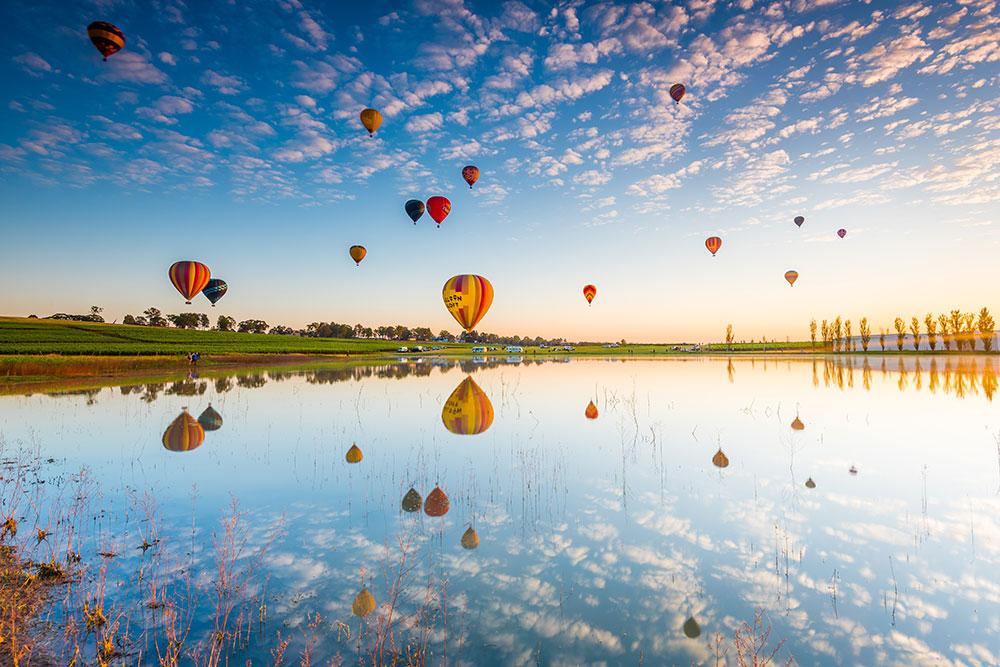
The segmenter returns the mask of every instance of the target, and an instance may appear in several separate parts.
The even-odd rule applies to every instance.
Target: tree
[[[810,331],[811,347],[815,348],[816,341],[817,325],[815,318],[812,318],[809,325]]]
[[[968,313],[964,315],[964,323],[962,335],[965,342],[971,351],[975,351],[976,315],[973,313]]]
[[[236,325],[236,322],[234,318],[228,316],[224,316],[220,315],[218,318],[216,327],[218,331],[233,331]]]
[[[130,314],[126,314],[123,320],[123,324],[128,325],[133,325],[137,324],[136,319]]]
[[[859,324],[860,331],[863,350],[867,353],[870,340],[871,340],[871,331],[866,317],[862,317]]]
[[[885,351],[885,334],[886,330],[880,327],[879,341],[880,345],[882,351]]]
[[[833,350],[837,353],[839,350],[841,337],[842,335],[842,325],[841,318],[839,314],[833,322]]]
[[[905,326],[901,317],[896,317],[894,323],[894,327],[897,333],[897,346],[900,353],[903,349],[905,333]]]
[[[197,313],[181,313],[179,314],[171,314],[167,315],[167,319],[177,328],[190,329],[197,329],[201,322],[201,318],[205,317],[207,325],[207,317]]]
[[[983,307],[978,316],[977,326],[983,345],[984,351],[988,353],[992,351],[993,346],[994,326],[994,321],[987,307]]]
[[[933,352],[936,347],[936,338],[937,324],[932,313],[927,313],[925,320],[925,329],[927,334],[929,347]]]
[[[827,320],[823,319],[821,329],[822,341],[824,350],[826,349],[829,343],[830,335],[830,331],[829,326]]]
[[[850,351],[852,346],[851,320],[845,320],[844,324],[845,330],[845,344],[844,342],[845,351]]]
[[[910,330],[913,335],[913,340],[914,350],[919,350],[919,335],[920,323],[918,318],[914,316],[911,320]]]
[[[951,340],[948,334],[948,327],[949,321],[946,314],[940,314],[938,317],[938,323],[940,330],[943,343],[946,351],[951,349]]]
[[[957,351],[961,352],[964,347],[964,341],[962,340],[963,322],[963,317],[960,310],[952,310],[949,317],[949,323]]]
[[[726,337],[725,341],[727,346],[732,346],[734,338],[733,333],[733,329],[732,324],[728,324],[726,331]],[[815,323],[813,325],[815,328]]]
[[[104,309],[95,305],[90,307],[90,315],[88,316],[88,320],[94,322],[105,322],[104,318],[100,314]]]
[[[295,331],[289,327],[281,325],[276,325],[269,330],[267,334],[278,335],[292,335]]]
[[[250,319],[239,322],[238,327],[239,332],[259,333],[263,333],[268,330],[268,326],[265,321],[256,319]]]
[[[168,323],[162,315],[160,310],[154,307],[151,307],[144,311],[143,311],[149,326],[156,327],[166,327]]]

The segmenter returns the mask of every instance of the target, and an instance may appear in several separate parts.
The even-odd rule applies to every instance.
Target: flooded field
[[[996,360],[983,357],[838,357],[545,361],[500,357],[461,362],[427,359],[374,366],[248,373],[227,377],[0,398],[4,518],[17,518],[19,545],[36,561],[67,559],[81,576],[57,592],[44,648],[64,665],[77,649],[90,657],[112,644],[121,664],[247,664],[315,664],[636,664],[752,664],[745,651],[803,665],[994,665],[1000,663],[1000,419]],[[99,604],[105,622],[90,623]]]

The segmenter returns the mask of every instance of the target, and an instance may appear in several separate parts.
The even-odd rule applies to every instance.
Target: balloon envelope
[[[791,270],[786,272],[784,276],[786,281],[793,286],[799,275],[797,271]]]
[[[353,444],[346,454],[345,458],[348,463],[357,463],[361,461],[363,457],[363,454],[359,447],[355,444]]]
[[[426,205],[427,210],[432,219],[434,219],[438,225],[445,219],[450,212],[451,208],[451,203],[447,198],[440,196],[435,196],[428,199]]]
[[[366,588],[363,588],[356,597],[352,605],[352,613],[357,616],[362,617],[366,616],[375,610],[375,601],[373,596],[368,592]]]
[[[804,430],[804,423],[800,420],[798,415],[791,424],[791,428],[794,430]]]
[[[816,487],[816,484],[810,476],[805,483],[806,487],[811,489]]]
[[[462,536],[460,542],[462,547],[468,550],[475,549],[479,544],[479,537],[476,531],[470,526]]]
[[[404,496],[401,503],[401,506],[404,511],[410,513],[419,511],[423,503],[423,499],[415,489],[411,487],[411,488]]]
[[[597,406],[591,400],[585,410],[585,417],[592,420],[598,418],[599,414]]]
[[[729,464],[729,460],[720,448],[717,452],[712,459],[714,465],[720,468],[726,468]]]
[[[228,286],[226,282],[217,278],[211,278],[206,284],[206,285],[202,292],[210,301],[214,307],[217,302],[225,295],[228,289]]]
[[[446,401],[442,410],[442,420],[447,429],[453,433],[461,435],[476,435],[484,432],[491,426],[494,416],[492,404],[486,394],[470,376],[465,378],[452,393]]]
[[[360,112],[360,119],[365,129],[369,132],[370,136],[378,129],[382,122],[382,117],[379,111],[370,108],[366,108]]]
[[[162,442],[165,448],[170,451],[181,452],[194,450],[203,443],[205,434],[202,426],[184,409],[180,415],[168,426],[163,435]]]
[[[361,260],[366,256],[366,247],[358,245],[350,246],[349,252],[350,256],[356,263],[356,265],[359,265]]]
[[[211,277],[208,267],[199,262],[187,260],[175,262],[169,269],[169,276],[172,283],[185,299],[187,304],[191,304],[191,299],[206,287]]]
[[[696,620],[691,615],[685,622],[683,626],[684,634],[689,638],[697,638],[700,634],[700,627]]]
[[[712,256],[715,256],[716,252],[721,248],[722,242],[721,237],[713,236],[706,239],[705,244],[707,249],[711,252]]]
[[[221,428],[223,424],[223,420],[220,414],[209,405],[199,416],[197,421],[202,427],[205,432],[215,431]]]
[[[443,491],[437,486],[428,496],[424,505],[424,510],[427,515],[433,517],[440,517],[447,513],[449,509],[449,500]]]
[[[595,285],[589,284],[584,286],[583,293],[589,305],[592,302],[596,295],[597,291]]]
[[[480,173],[478,168],[472,165],[463,167],[462,172],[463,179],[465,180],[471,189],[474,183],[478,180]]]
[[[800,227],[804,222],[805,220],[803,216],[796,216],[793,220],[796,225]]]
[[[88,25],[88,36],[96,48],[103,55],[106,62],[107,57],[116,53],[124,46],[125,40],[123,32],[112,24],[100,21],[95,21]]]
[[[837,235],[842,239],[846,236],[847,232],[847,230],[842,228],[837,231]]]
[[[445,284],[442,291],[442,296],[446,307],[459,324],[467,331],[471,332],[488,311],[492,303],[494,294],[492,284],[484,277],[472,274],[465,274],[452,277]]]
[[[669,90],[669,93],[672,99],[678,104],[679,102],[686,92],[686,87],[682,84],[678,83],[672,85]]]
[[[413,199],[406,202],[404,206],[406,212],[413,222],[415,224],[425,211],[425,206],[422,201]]]

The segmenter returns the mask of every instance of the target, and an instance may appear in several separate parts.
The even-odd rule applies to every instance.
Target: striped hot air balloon
[[[716,454],[713,456],[712,461],[714,465],[720,468],[726,468],[729,464],[729,460],[720,448],[719,448]]]
[[[686,87],[682,84],[678,83],[672,85],[669,90],[670,97],[675,101],[675,104],[679,103],[686,91]]]
[[[799,276],[798,272],[793,270],[789,270],[784,275],[785,279],[792,287]]]
[[[382,122],[382,117],[379,111],[371,108],[366,108],[360,112],[360,119],[363,125],[368,132],[370,136],[379,128]]]
[[[210,301],[212,304],[212,308],[225,295],[228,289],[228,286],[226,282],[217,278],[210,278],[202,292]]]
[[[706,239],[705,244],[706,248],[711,252],[712,256],[716,256],[715,255],[721,247],[722,243],[722,238],[715,236],[713,236]]]
[[[487,279],[481,276],[470,274],[465,274],[452,277],[445,284],[442,291],[443,300],[448,310],[466,332],[471,332],[489,309],[492,303],[494,294],[492,285]]]
[[[589,284],[584,286],[583,293],[585,297],[589,304],[591,304],[596,295],[597,291],[595,285]]]
[[[188,413],[186,408],[183,408],[182,413],[168,426],[163,435],[162,442],[167,451],[180,452],[190,451],[199,447],[204,441],[205,433],[201,424]]]
[[[453,433],[461,435],[476,435],[484,432],[491,426],[494,416],[493,407],[487,395],[470,376],[464,379],[452,393],[444,405],[442,412],[442,420],[447,429]]]
[[[433,517],[440,517],[444,515],[449,511],[450,505],[449,501],[447,497],[440,487],[436,487],[428,496],[424,504],[424,510],[427,515]]]
[[[462,168],[462,176],[471,189],[476,181],[478,180],[480,173],[479,169],[475,166],[469,165]]]
[[[405,203],[404,208],[407,214],[415,224],[425,211],[425,206],[423,202],[412,198]]]
[[[125,40],[123,32],[115,26],[109,23],[101,21],[96,21],[89,24],[87,30],[88,36],[94,45],[107,62],[107,57],[116,53],[124,46]]]
[[[174,286],[186,300],[186,304],[191,304],[191,299],[206,287],[211,277],[209,268],[200,262],[188,260],[175,262],[169,269],[169,278]]]
[[[599,415],[598,407],[591,400],[585,410],[585,418],[592,420],[597,419]]]
[[[210,404],[198,417],[198,422],[202,427],[205,432],[215,431],[221,428],[223,424],[222,416],[215,410],[214,410]]]

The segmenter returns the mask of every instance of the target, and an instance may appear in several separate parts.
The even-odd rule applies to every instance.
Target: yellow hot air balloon
[[[442,420],[447,429],[453,433],[461,435],[474,435],[482,433],[491,426],[494,416],[493,407],[487,395],[470,376],[461,382],[448,398],[442,410]]]
[[[379,111],[369,108],[367,108],[360,112],[360,119],[365,129],[369,132],[370,136],[379,128],[382,122],[382,117]]]
[[[199,447],[204,441],[205,433],[201,424],[187,412],[187,408],[183,408],[181,414],[168,426],[163,435],[162,442],[165,448],[170,451],[179,452],[190,451]]]
[[[375,601],[373,596],[363,587],[355,599],[352,605],[352,611],[354,615],[361,617],[367,616],[375,610]]]
[[[794,430],[804,430],[804,423],[800,420],[797,415],[791,424],[791,428]]]
[[[464,274],[452,277],[445,284],[442,291],[442,296],[446,307],[463,329],[470,333],[489,309],[492,303],[494,294],[492,285],[487,279],[481,276],[470,274]]]
[[[460,542],[462,547],[467,550],[471,550],[477,548],[479,544],[479,537],[476,531],[470,526],[462,536]]]
[[[790,286],[794,286],[794,282],[795,283],[799,276],[798,272],[794,270],[791,270],[786,272],[784,276],[786,280],[790,285]]]
[[[353,444],[351,448],[348,451],[345,458],[348,463],[357,463],[361,461],[363,457],[363,454],[356,444]]]
[[[714,465],[720,468],[726,468],[729,464],[729,460],[720,448],[719,449],[712,459]]]
[[[356,265],[359,265],[366,255],[366,247],[359,245],[355,245],[350,247],[349,252],[350,256],[356,263]]]

